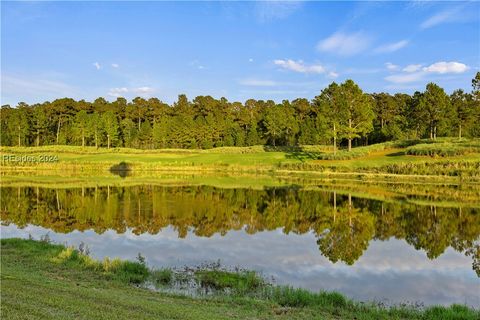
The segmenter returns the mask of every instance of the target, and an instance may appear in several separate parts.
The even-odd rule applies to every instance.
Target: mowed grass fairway
[[[273,165],[287,160],[285,152],[266,152],[259,148],[254,148],[248,153],[242,153],[243,148],[228,148],[228,152],[221,152],[217,149],[207,150],[159,149],[161,150],[143,150],[123,148],[113,148],[109,149],[105,148],[60,146],[53,146],[49,147],[9,147],[0,149],[2,155],[7,154],[21,155],[28,154],[29,156],[52,155],[58,156],[59,163],[109,163],[113,164],[121,162],[134,163],[154,163],[160,165],[197,165],[220,164],[253,165]],[[224,150],[227,148],[220,148]]]
[[[112,166],[121,163],[126,163],[134,170],[144,169],[155,170],[168,169],[172,167],[214,167],[231,168],[245,171],[257,169],[261,170],[284,169],[290,165],[295,165],[289,169],[306,170],[310,167],[333,169],[340,169],[335,171],[355,171],[359,169],[379,168],[390,165],[402,164],[429,163],[443,161],[449,161],[453,163],[460,161],[466,161],[476,163],[480,163],[480,140],[456,140],[452,138],[446,138],[435,141],[425,140],[384,143],[355,148],[350,152],[341,150],[334,154],[330,146],[304,146],[287,148],[283,147],[274,148],[261,146],[245,147],[224,147],[205,150],[172,149],[145,150],[122,148],[104,148],[65,146],[22,147],[0,147],[0,154],[2,158],[2,165],[6,168],[16,167],[31,168],[67,168],[71,166],[82,166],[86,169],[91,166],[97,169],[108,169]],[[3,157],[7,155],[28,156],[37,158],[41,156],[54,156],[58,157],[58,162],[5,161]]]

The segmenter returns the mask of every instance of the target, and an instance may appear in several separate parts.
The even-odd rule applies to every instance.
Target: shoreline
[[[173,271],[168,269],[151,270],[146,267],[140,254],[137,262],[108,259],[100,262],[89,257],[86,247],[78,248],[66,247],[62,245],[51,244],[48,238],[44,238],[40,241],[13,239],[1,239],[2,249],[2,318],[9,319],[14,318],[21,301],[13,299],[17,295],[30,296],[30,304],[40,313],[55,310],[55,314],[73,315],[80,311],[91,317],[99,316],[99,312],[109,311],[112,318],[125,319],[129,317],[160,316],[180,317],[187,319],[209,319],[246,318],[312,319],[321,318],[329,319],[362,317],[362,319],[437,319],[442,316],[463,319],[475,319],[480,315],[480,311],[462,305],[421,307],[409,305],[386,306],[373,303],[361,303],[353,301],[336,292],[325,292],[313,293],[306,290],[268,284],[252,271],[246,270],[231,271],[214,266],[199,268],[190,268],[189,272],[204,290],[209,286],[219,292],[209,296],[201,295],[195,298],[175,293],[157,292],[143,288],[141,284],[147,280],[166,285],[172,282]],[[33,285],[41,286],[35,290],[46,290],[44,295],[35,295],[27,290]],[[76,301],[74,308],[66,307],[70,300]],[[128,310],[122,301],[129,296]],[[53,304],[42,302],[46,299],[57,302]]]

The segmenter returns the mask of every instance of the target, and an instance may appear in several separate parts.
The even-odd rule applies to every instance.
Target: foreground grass
[[[209,319],[407,319],[479,319],[480,313],[464,306],[454,305],[448,308],[442,307],[433,307],[423,310],[406,307],[385,308],[373,305],[356,303],[349,300],[337,293],[312,293],[305,290],[282,287],[270,287],[269,295],[255,298],[245,294],[228,295],[198,298],[170,295],[144,289],[135,285],[152,278],[164,284],[171,282],[171,271],[150,271],[140,262],[130,262],[114,260],[95,261],[77,250],[40,241],[13,239],[1,239],[1,319]],[[250,272],[231,273],[219,270],[201,270],[194,273],[200,281],[207,282],[221,288],[242,288],[247,291],[261,287],[263,280]]]

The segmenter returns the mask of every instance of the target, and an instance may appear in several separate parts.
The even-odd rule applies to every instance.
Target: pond
[[[370,185],[311,182],[283,182],[276,185],[259,186],[257,181],[251,185],[227,186],[149,183],[113,184],[108,183],[67,185],[29,183],[3,184],[1,188],[1,237],[39,238],[47,233],[53,241],[77,246],[83,242],[88,246],[93,257],[102,258],[106,256],[133,260],[141,252],[150,267],[179,267],[219,261],[222,265],[257,270],[267,277],[273,277],[276,283],[316,290],[334,290],[360,301],[374,300],[389,304],[408,303],[439,304],[464,303],[476,307],[480,307],[480,240],[480,203],[477,186],[416,186],[405,184]]]

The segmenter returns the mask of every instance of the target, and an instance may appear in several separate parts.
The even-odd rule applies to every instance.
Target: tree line
[[[138,97],[129,102],[121,96],[111,103],[101,97],[92,102],[63,98],[31,105],[21,102],[14,108],[8,105],[1,106],[1,146],[14,146],[70,145],[104,147],[124,147],[150,149],[157,148],[198,148],[207,149],[212,147],[265,145],[282,146],[333,144],[335,151],[338,146],[346,146],[350,150],[352,146],[401,139],[435,138],[441,136],[480,137],[480,71],[472,81],[472,92],[457,89],[449,96],[444,89],[433,83],[428,83],[424,92],[416,92],[412,95],[380,93],[366,94],[352,79],[340,84],[333,82],[311,101],[303,98],[277,103],[271,100],[258,100],[250,99],[245,102],[230,102],[225,98],[216,99],[210,96],[198,96],[191,101],[182,93],[171,106],[155,98],[146,99]]]

